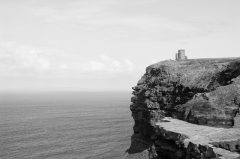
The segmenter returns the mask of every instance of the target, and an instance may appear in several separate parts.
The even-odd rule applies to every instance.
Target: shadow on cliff
[[[232,62],[228,65],[226,70],[225,70],[219,74],[218,83],[223,86],[227,85],[232,83],[232,79],[233,79],[239,76],[240,74],[240,63],[239,61],[236,61]]]
[[[137,134],[133,134],[131,138],[131,144],[129,149],[127,150],[126,151],[127,155],[126,159],[130,159],[134,158],[141,159],[141,158],[148,159],[157,159],[157,154],[154,146],[152,142],[150,141],[144,140],[141,136],[140,138]]]

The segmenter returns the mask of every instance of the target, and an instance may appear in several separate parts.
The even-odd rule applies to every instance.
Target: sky
[[[130,91],[132,86],[134,86],[144,73],[147,66],[156,62],[164,60],[173,59],[178,49],[185,49],[186,53],[189,58],[233,57],[240,57],[240,0],[138,0],[20,0],[0,0],[0,91]]]

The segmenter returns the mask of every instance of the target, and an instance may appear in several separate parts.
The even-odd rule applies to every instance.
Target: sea
[[[37,92],[13,93],[0,93],[0,159],[119,159],[124,158],[125,152],[130,147],[130,138],[133,132],[133,121],[129,108],[131,93],[129,92],[47,92],[35,93]]]

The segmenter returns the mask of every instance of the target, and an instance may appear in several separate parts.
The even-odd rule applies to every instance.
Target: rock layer
[[[172,122],[163,122],[165,117],[169,117],[195,124],[196,126],[203,125],[210,127],[234,128],[236,131],[240,125],[239,111],[240,101],[240,58],[233,59],[204,59],[177,61],[164,61],[147,67],[146,72],[138,82],[137,86],[133,87],[133,92],[132,103],[130,107],[135,124],[133,129],[134,133],[132,137],[132,143],[128,151],[128,158],[133,158],[137,155],[144,156],[148,158],[189,158],[188,153],[200,148],[192,145],[191,150],[183,146],[183,151],[176,142],[181,144],[187,139],[186,134],[180,132],[176,132],[181,136],[179,140],[175,139],[170,141],[167,136],[163,137],[164,131],[157,132],[162,125],[158,123],[169,124]],[[218,149],[231,153],[237,153],[232,149],[222,149],[227,142],[214,142],[210,143]],[[200,153],[195,158],[214,158],[202,153],[199,149]],[[208,146],[209,142],[205,142],[208,144],[202,145],[200,149],[206,149],[208,155],[211,151]],[[168,148],[170,153],[166,153]],[[220,158],[216,154],[215,158]],[[194,155],[189,157],[194,159]],[[182,127],[179,123],[177,126]],[[167,128],[166,132],[170,132]],[[175,151],[178,153],[171,153]],[[160,137],[160,140],[156,140]]]
[[[164,122],[160,122],[156,123],[157,127],[155,130],[154,141],[153,141],[156,146],[161,151],[162,157],[179,158],[190,158],[188,159],[197,158],[220,158],[220,157],[228,159],[235,159],[240,157],[240,154],[236,153],[240,151],[240,129],[236,128],[219,128],[200,125],[193,124],[180,120],[169,118],[164,118]],[[231,151],[231,153],[228,152]]]

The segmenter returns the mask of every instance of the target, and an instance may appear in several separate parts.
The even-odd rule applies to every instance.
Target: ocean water
[[[116,159],[123,158],[126,150],[130,144],[130,138],[132,131],[133,122],[129,108],[131,93],[103,93],[71,92],[54,93],[5,93],[0,94],[0,159]]]

